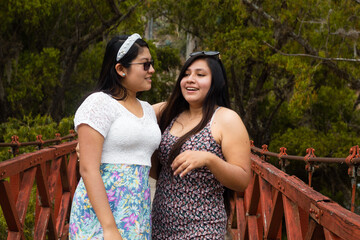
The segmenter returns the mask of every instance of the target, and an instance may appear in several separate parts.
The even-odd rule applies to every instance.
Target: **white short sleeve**
[[[115,118],[116,112],[113,105],[113,102],[110,96],[102,92],[97,92],[88,96],[80,106],[77,110],[75,114],[74,121],[75,131],[77,131],[78,126],[81,124],[86,124],[88,125],[97,131],[105,138],[111,126],[111,125]]]

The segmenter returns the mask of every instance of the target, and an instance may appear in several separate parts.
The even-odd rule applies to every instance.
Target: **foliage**
[[[185,31],[194,35],[198,38],[197,49],[214,49],[219,50],[227,70],[234,107],[244,119],[252,138],[259,144],[270,142],[274,131],[271,127],[278,121],[278,112],[287,101],[291,117],[303,122],[302,116],[308,113],[312,98],[318,95],[321,85],[328,86],[334,91],[346,91],[358,74],[359,70],[355,64],[343,62],[335,63],[315,60],[315,58],[309,58],[281,55],[272,49],[276,48],[286,53],[311,53],[315,56],[353,58],[354,40],[348,37],[350,29],[357,29],[359,22],[358,17],[349,27],[344,19],[350,19],[360,6],[355,3],[351,4],[347,1],[330,1],[325,5],[318,1],[289,1],[280,4],[269,1],[256,2],[252,1],[215,0],[207,1],[198,0],[194,1],[152,0],[151,4],[154,16],[165,17]],[[286,124],[283,129],[277,129],[280,133],[287,129]],[[340,98],[335,98],[328,104],[330,105]],[[312,112],[310,118],[317,114]]]
[[[283,125],[287,124],[288,128],[284,131],[277,130],[273,135],[270,149],[276,153],[280,147],[286,147],[291,155],[295,155],[304,156],[306,149],[311,147],[315,149],[318,155],[324,157],[347,157],[349,150],[352,146],[359,144],[360,140],[357,129],[351,126],[360,124],[358,118],[360,110],[353,110],[355,99],[355,92],[349,89],[341,89],[332,94],[334,89],[327,86],[323,86],[318,90],[318,94],[313,96],[309,101],[309,105],[301,118],[297,117],[292,119],[288,116],[292,115],[289,109],[289,105],[284,107],[279,113],[279,118],[283,118],[279,125]],[[276,126],[277,129],[281,129],[281,126]]]
[[[38,115],[34,117],[30,115],[24,115],[22,119],[9,118],[7,122],[0,124],[0,130],[1,142],[9,143],[12,141],[11,137],[15,135],[19,137],[19,142],[29,142],[36,141],[36,135],[42,135],[42,139],[45,140],[54,139],[56,133],[60,133],[61,136],[65,136],[69,134],[69,130],[73,130],[73,117],[68,117],[64,118],[58,123],[53,120],[50,116],[46,115],[42,116]],[[2,148],[0,151],[0,161],[8,159],[12,157],[11,148]],[[19,153],[31,152],[36,150],[36,146],[30,146],[28,147],[22,147],[19,149]]]
[[[86,50],[83,52],[79,58],[79,60],[75,67],[74,73],[72,76],[73,82],[66,86],[66,90],[65,95],[66,101],[65,112],[68,114],[75,114],[75,110],[79,107],[81,103],[90,92],[95,88],[96,82],[100,73],[101,66],[105,50],[106,44],[106,40],[92,45]]]
[[[176,1],[172,0],[151,0],[152,15],[160,21],[164,18],[179,29],[180,42],[189,32],[195,38],[196,50],[218,50],[225,65],[228,77],[233,107],[241,116],[255,145],[269,144],[271,151],[278,152],[279,147],[286,147],[289,154],[304,156],[307,148],[312,147],[316,149],[316,155],[323,157],[347,157],[350,147],[360,143],[359,94],[360,87],[359,80],[360,72],[359,63],[351,60],[358,60],[359,46],[360,18],[357,17],[360,7],[356,1],[331,1],[307,0],[273,2],[275,1],[193,0]],[[341,167],[321,166],[314,178],[320,177],[318,183],[331,184],[323,189],[317,186],[317,190],[330,194],[345,205],[349,198],[349,179],[346,173]],[[292,173],[304,172],[303,165],[295,165]],[[333,175],[339,176],[339,182],[325,181]]]
[[[165,101],[170,94],[172,90],[176,80],[176,71],[179,69],[180,65],[179,50],[175,49],[170,46],[164,46],[156,48],[153,44],[149,43],[150,47],[153,51],[151,51],[152,56],[155,62],[156,75],[152,79],[152,87],[151,91],[146,92],[142,93],[141,98],[153,104],[160,102]]]
[[[45,114],[50,105],[50,100],[49,96],[54,94],[54,89],[58,84],[57,78],[59,78],[60,70],[58,66],[59,57],[60,53],[58,49],[50,48],[44,48],[40,54],[28,52],[24,52],[18,61],[13,60],[12,63],[14,69],[6,88],[8,102],[11,103],[11,108],[15,110],[13,116],[14,117],[19,117],[32,112],[37,112],[43,114]]]
[[[144,20],[141,16],[145,9],[142,5],[143,1],[134,0],[118,1],[113,0],[107,1],[94,0],[90,2],[82,0],[68,1],[51,0],[41,1],[34,0],[26,1],[5,0],[0,3],[0,19],[2,23],[0,27],[0,50],[1,54],[0,63],[0,122],[4,122],[9,117],[19,117],[30,114],[49,114],[57,121],[66,116],[72,115],[77,107],[82,96],[92,90],[93,80],[98,74],[102,54],[104,43],[108,40],[108,36],[144,31]]]

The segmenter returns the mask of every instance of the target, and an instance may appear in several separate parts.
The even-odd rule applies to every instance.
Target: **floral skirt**
[[[107,194],[108,199],[119,231],[124,240],[147,240],[151,239],[151,221],[150,217],[151,207],[151,203],[149,179],[150,166],[118,164],[109,164],[105,163],[100,165],[100,170]],[[69,239],[103,239],[103,231],[100,223],[90,203],[84,183],[81,178],[74,194],[70,216]]]

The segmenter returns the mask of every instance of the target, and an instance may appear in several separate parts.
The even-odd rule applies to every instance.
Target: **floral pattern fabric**
[[[161,169],[157,183],[156,190],[152,207],[152,240],[162,239],[166,240],[177,239],[224,239],[226,232],[227,215],[225,210],[223,194],[225,190],[223,186],[206,167],[193,170],[182,178],[178,176],[173,176],[173,172],[170,167],[168,156],[171,148],[178,138],[169,132],[174,121],[169,126],[164,132],[159,148],[159,158],[161,165]],[[207,151],[215,154],[224,160],[221,147],[215,140],[210,132],[211,120],[201,131],[194,135],[182,145],[181,152],[188,150]]]
[[[149,179],[150,166],[138,165],[114,164],[103,163],[100,167],[100,172],[104,183],[111,209],[113,213],[119,232],[124,240],[151,240],[151,221],[150,217],[151,207],[151,203]],[[80,179],[73,199],[70,220],[69,239],[103,239],[103,231],[100,223],[90,203],[84,183],[82,179]]]

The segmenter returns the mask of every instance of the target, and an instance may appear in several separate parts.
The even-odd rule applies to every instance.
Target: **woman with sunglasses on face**
[[[151,225],[150,218],[151,206],[150,189],[148,180],[151,163],[151,156],[159,144],[161,135],[153,108],[149,103],[137,99],[136,94],[140,92],[150,90],[152,73],[154,73],[153,62],[147,43],[137,34],[129,36],[121,36],[112,38],[107,45],[96,92],[87,97],[76,112],[74,121],[80,147],[80,170],[81,178],[76,189],[73,200],[70,218],[69,239],[103,239],[108,240],[129,239],[151,239]]]
[[[174,89],[167,102],[153,106],[158,116],[162,137],[158,151],[154,154],[152,167],[150,175],[157,180],[156,190],[152,207],[152,239],[224,239],[227,228],[227,219],[229,211],[229,189],[236,191],[244,191],[250,180],[250,145],[247,131],[241,119],[237,113],[230,109],[226,74],[218,52],[198,52],[192,54],[183,66],[178,78]]]

